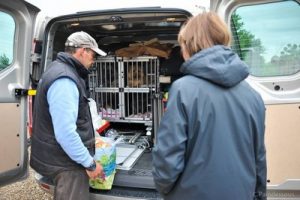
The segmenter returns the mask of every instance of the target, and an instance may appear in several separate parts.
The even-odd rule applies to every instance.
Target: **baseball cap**
[[[78,48],[76,47],[89,48],[93,50],[93,51],[102,56],[106,56],[108,54],[98,48],[98,45],[94,38],[89,35],[88,33],[81,31],[80,32],[76,32],[71,34],[67,39],[65,45],[66,46],[73,47]]]

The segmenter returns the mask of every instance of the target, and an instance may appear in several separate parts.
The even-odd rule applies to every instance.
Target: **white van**
[[[156,7],[91,11],[56,17],[41,26],[36,27],[36,39],[33,35],[38,8],[22,0],[7,1],[0,0],[0,125],[1,129],[0,152],[0,185],[5,185],[26,177],[28,168],[28,151],[27,134],[30,130],[32,91],[43,72],[59,51],[63,51],[66,38],[73,32],[83,30],[92,35],[99,44],[100,48],[108,52],[108,56],[97,58],[89,76],[89,86],[91,95],[95,100],[100,117],[110,122],[110,131],[115,132],[128,140],[128,144],[135,147],[130,156],[136,154],[133,161],[119,163],[112,190],[106,191],[91,189],[91,199],[161,199],[160,195],[155,191],[151,170],[152,166],[151,153],[160,119],[163,113],[169,85],[180,76],[179,68],[182,61],[176,37],[181,26],[192,14],[182,9]],[[249,66],[251,74],[246,80],[262,95],[266,105],[266,142],[268,173],[268,199],[300,199],[300,193],[300,105],[300,0],[276,0],[211,0],[210,9],[217,12],[229,25],[233,35],[232,48]],[[128,47],[145,46],[157,43],[159,51],[167,46],[167,50],[162,53],[151,51],[133,56],[123,56],[122,49],[128,53]],[[51,181],[37,174],[37,181],[43,189],[53,193],[53,185]],[[164,53],[168,52],[168,58]]]

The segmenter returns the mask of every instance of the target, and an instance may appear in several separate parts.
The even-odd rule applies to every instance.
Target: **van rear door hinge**
[[[35,96],[36,94],[36,90],[32,89],[26,89],[16,88],[15,91],[15,97],[19,98],[23,96]]]

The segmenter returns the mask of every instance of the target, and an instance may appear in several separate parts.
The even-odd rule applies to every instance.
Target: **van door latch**
[[[32,89],[26,89],[16,88],[15,91],[15,97],[19,98],[25,96],[35,96],[36,94],[36,90]]]

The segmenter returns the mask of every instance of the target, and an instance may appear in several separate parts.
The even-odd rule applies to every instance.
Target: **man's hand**
[[[102,166],[98,163],[96,161],[96,169],[93,171],[86,170],[87,174],[88,174],[89,178],[93,179],[98,178],[105,179],[105,177]]]

